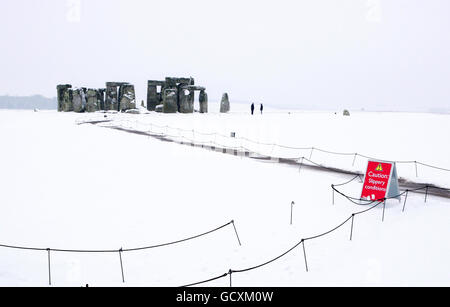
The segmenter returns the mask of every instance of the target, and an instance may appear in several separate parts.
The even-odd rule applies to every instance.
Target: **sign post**
[[[398,198],[400,201],[398,179],[398,175],[395,163],[390,162],[376,161],[369,161],[366,173],[362,192],[361,199],[372,201],[383,201],[389,198]]]

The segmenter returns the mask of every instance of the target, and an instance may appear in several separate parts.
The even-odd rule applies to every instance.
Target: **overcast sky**
[[[23,95],[40,94],[50,97],[56,96],[56,84],[69,83],[75,86],[104,87],[105,81],[127,81],[135,84],[139,101],[146,98],[146,81],[150,79],[162,80],[167,76],[193,76],[198,84],[206,87],[211,101],[219,100],[223,92],[229,92],[231,101],[255,101],[282,107],[353,108],[370,108],[375,106],[393,109],[397,107],[432,108],[450,108],[450,0],[322,0],[296,1],[232,0],[223,1],[205,0],[176,1],[134,0],[2,0],[1,4],[0,35],[2,41],[0,52],[0,95]]]

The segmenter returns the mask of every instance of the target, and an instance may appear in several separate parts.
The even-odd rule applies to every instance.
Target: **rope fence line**
[[[311,148],[310,158],[302,157],[274,157],[273,152],[266,154],[256,151],[245,146],[241,142],[237,144],[237,140],[247,140],[255,142],[246,138],[235,138],[215,133],[203,133],[206,135],[214,135],[214,141],[211,140],[203,141],[195,137],[195,130],[191,130],[178,128],[174,128],[169,126],[161,126],[150,124],[151,127],[155,126],[166,130],[166,133],[162,132],[157,132],[149,130],[142,131],[138,131],[131,125],[131,121],[124,119],[118,119],[119,126],[113,121],[109,120],[104,122],[111,128],[122,130],[135,133],[139,132],[146,135],[159,138],[161,140],[196,147],[206,148],[210,147],[211,150],[235,155],[236,156],[244,156],[259,160],[268,163],[276,163],[281,162],[291,164],[294,162],[299,165],[299,173],[304,165],[315,166],[323,170],[334,172],[353,174],[356,172],[334,167],[330,167],[310,160],[315,149],[321,151],[323,149]],[[193,134],[193,138],[188,137],[180,134],[179,135],[169,134],[167,129],[182,131],[186,131]],[[423,165],[414,161],[397,161],[397,163],[415,163],[416,176],[418,177],[418,165]],[[224,137],[227,141],[232,140],[231,144],[226,142],[217,142],[217,136]],[[345,155],[354,155],[353,166],[356,160],[357,154],[343,153],[335,153]],[[275,144],[259,143],[260,144],[274,145]],[[148,126],[148,123],[144,123],[143,126]],[[358,176],[364,176],[360,172]],[[446,188],[441,190],[449,191]],[[435,186],[429,186],[430,189]],[[334,152],[325,151],[329,153]],[[98,124],[98,121],[94,123]]]
[[[401,193],[395,196],[381,199],[377,200],[367,200],[359,198],[349,196],[338,190],[336,187],[343,186],[349,184],[360,176],[356,176],[356,177],[349,181],[343,184],[337,185],[332,185],[332,190],[345,198],[351,202],[357,205],[361,205],[366,206],[374,203],[380,201],[384,202],[391,199],[398,199],[407,194],[426,190],[425,191],[425,201],[426,203],[430,190],[435,189],[437,190],[450,192],[450,189],[427,185],[413,189],[407,189]],[[333,205],[334,203],[334,196],[333,198]],[[362,202],[369,202],[367,203],[360,203]]]
[[[224,278],[230,275],[230,281],[233,274],[245,273],[251,271],[264,267],[271,264],[293,252],[295,250],[300,246],[302,246],[303,253],[304,257],[305,265],[306,272],[309,272],[309,268],[307,258],[305,242],[309,241],[314,240],[328,235],[336,231],[344,226],[352,220],[351,227],[350,241],[352,241],[354,232],[354,222],[355,216],[365,213],[379,206],[383,202],[379,202],[370,209],[354,213],[342,223],[332,229],[321,234],[309,237],[302,239],[298,242],[292,247],[283,253],[261,264],[253,266],[248,268],[242,269],[231,269],[226,273],[214,278],[209,279],[199,282],[192,283],[182,287],[188,287],[195,286],[207,283]],[[231,281],[230,286],[231,288]]]
[[[184,132],[192,133],[194,135],[194,139],[183,136],[181,136],[194,142],[195,136],[196,134],[206,136],[214,136],[215,138],[220,137],[232,142],[239,140],[254,144],[254,145],[271,147],[271,151],[272,153],[275,147],[299,151],[310,151],[309,161],[310,159],[311,161],[314,151],[322,152],[327,154],[343,156],[354,156],[352,166],[355,165],[357,156],[358,157],[369,159],[390,162],[394,162],[400,164],[414,164],[416,172],[416,177],[418,177],[417,165],[445,172],[450,172],[450,169],[429,164],[417,161],[394,161],[383,159],[381,159],[358,153],[338,152],[315,147],[299,147],[283,145],[276,143],[268,143],[257,141],[244,137],[232,137],[228,135],[224,135],[219,133],[210,133],[198,131],[191,129],[185,129],[173,127],[157,125],[157,124],[143,122],[136,120],[136,127],[133,127],[130,120],[121,118],[117,120],[106,119],[102,121],[92,119],[82,120],[77,120],[77,125],[92,123],[99,123],[110,124],[127,122],[127,128],[137,128],[138,124],[144,127],[150,127],[149,132],[153,133],[153,127],[166,130],[158,133],[171,137],[175,139],[181,137],[180,135],[176,136],[167,134],[169,129],[178,131],[179,133]],[[234,148],[243,148],[241,141],[241,146],[234,146]],[[227,144],[222,147],[229,147]],[[258,152],[259,154],[263,154]]]
[[[408,194],[409,193],[421,190],[429,190],[429,188],[433,188],[449,190],[442,188],[426,186],[420,188],[407,190],[395,197],[379,199],[371,201],[364,205],[371,206],[364,210],[352,213],[349,218],[348,218],[340,224],[332,229],[321,234],[305,238],[300,241],[287,251],[261,264],[244,269],[235,270],[231,269],[226,273],[218,277],[198,283],[191,284],[185,287],[195,286],[201,284],[203,284],[230,276],[230,281],[232,277],[232,274],[249,272],[268,265],[284,257],[292,252],[302,245],[306,272],[309,272],[309,268],[307,259],[305,243],[308,241],[314,240],[328,235],[340,229],[351,221],[350,237],[350,241],[353,241],[354,229],[354,222],[356,217],[371,211],[383,204],[383,215],[382,220],[384,223],[385,217],[385,211],[386,201],[389,199],[396,199],[406,194],[403,210],[404,213]],[[356,180],[361,175],[358,175],[345,183],[332,185],[333,190],[344,196],[353,203],[355,198],[350,197],[339,191],[335,187],[347,185]],[[292,223],[292,209],[293,203],[291,203],[291,225]]]
[[[155,245],[135,248],[123,249],[124,248],[116,249],[95,250],[79,249],[65,249],[43,248],[20,246],[8,245],[4,244],[0,244],[0,248],[12,249],[21,250],[36,251],[47,252],[48,264],[48,277],[49,285],[53,284],[52,283],[51,274],[51,252],[70,253],[78,253],[95,254],[104,253],[102,254],[111,253],[118,253],[120,258],[120,262],[122,277],[122,281],[125,282],[124,271],[123,267],[122,254],[124,253],[140,251],[159,248],[168,246],[178,244],[189,241],[202,237],[218,231],[232,225],[236,235],[238,242],[240,246],[242,245],[235,225],[235,221],[233,220],[212,230],[193,236],[183,239],[166,243]]]
[[[229,274],[229,272],[226,273],[221,275],[213,278],[198,282],[197,282],[190,284],[182,286],[180,286],[185,288],[187,287],[191,287],[204,284],[207,283],[227,277]]]

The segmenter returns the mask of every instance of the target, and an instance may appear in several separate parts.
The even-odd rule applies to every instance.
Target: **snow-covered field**
[[[80,120],[102,118],[104,114],[84,115],[71,113],[16,111],[0,111],[0,188],[0,244],[58,249],[101,249],[114,250],[159,244],[185,238],[208,231],[234,220],[243,246],[239,246],[233,227],[229,226],[201,238],[178,244],[149,250],[122,253],[125,283],[122,283],[119,253],[73,253],[51,252],[51,279],[54,286],[79,286],[88,283],[92,286],[180,286],[208,279],[228,272],[256,266],[282,254],[301,240],[330,230],[363,209],[338,196],[333,207],[331,185],[352,179],[344,175],[296,168],[213,152],[92,125],[76,125]],[[353,240],[349,241],[350,223],[329,235],[305,243],[309,272],[305,270],[304,254],[301,246],[271,264],[249,272],[233,274],[233,286],[421,286],[450,285],[450,200],[430,196],[425,204],[423,195],[409,194],[406,212],[402,213],[403,204],[392,200],[387,204],[385,222],[381,223],[382,207],[355,218]],[[110,114],[108,118],[141,130],[150,129],[207,143],[213,134],[217,143],[231,141],[220,136],[236,132],[237,136],[263,143],[274,143],[295,147],[312,147],[347,153],[358,153],[389,160],[418,161],[445,168],[450,168],[450,148],[447,137],[450,126],[449,115],[390,113],[354,113],[350,118],[335,113],[269,110],[263,115],[250,116],[245,107],[235,107],[230,114],[165,115],[153,113],[140,115]],[[48,252],[0,248],[0,286],[48,286]],[[417,179],[414,164],[399,164],[399,176],[416,181],[430,182],[450,188],[450,173],[420,166]],[[362,171],[368,159],[358,158],[353,166],[354,155],[336,156],[314,150],[312,160],[331,166]],[[230,146],[245,147],[279,156],[310,157],[311,150],[287,150],[272,145],[252,144],[236,139]],[[346,193],[358,197],[362,186],[356,181],[343,188]],[[205,284],[205,286],[228,286],[228,277]],[[295,202],[292,226],[290,226],[291,201]]]

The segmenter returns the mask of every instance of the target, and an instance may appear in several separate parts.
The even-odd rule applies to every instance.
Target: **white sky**
[[[163,79],[167,76],[193,76],[198,84],[206,87],[211,101],[219,100],[223,92],[228,92],[232,101],[255,101],[282,107],[355,108],[385,107],[450,108],[450,0],[321,0],[299,1],[229,0],[225,1],[205,0],[175,1],[135,0],[5,0],[1,2],[0,36],[2,41],[0,52],[0,94],[19,95],[42,94],[49,97],[56,96],[56,84],[69,82],[75,86],[104,87],[105,81],[127,81],[135,84],[139,101],[146,99],[146,81],[150,79]]]

